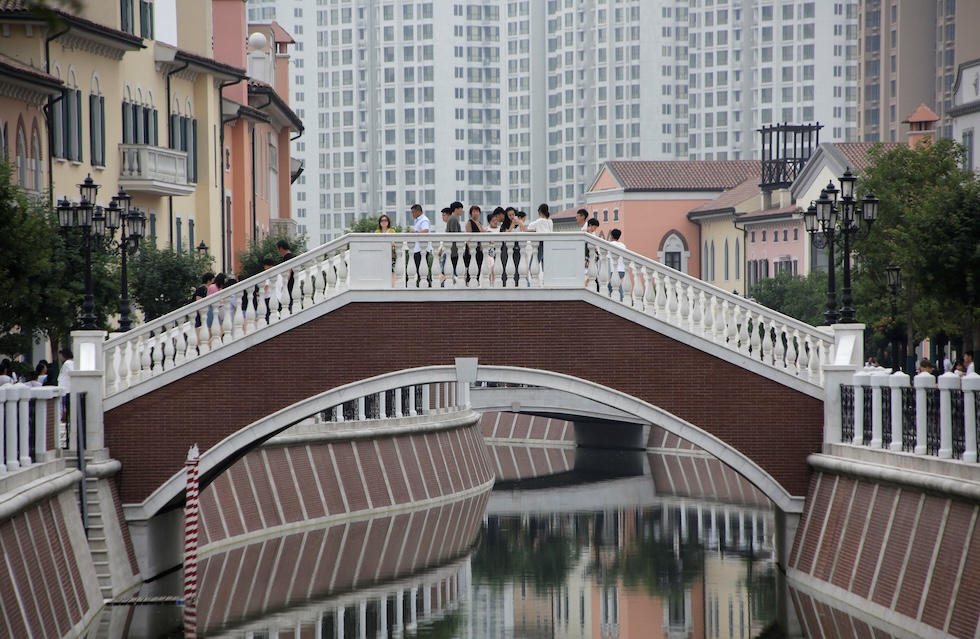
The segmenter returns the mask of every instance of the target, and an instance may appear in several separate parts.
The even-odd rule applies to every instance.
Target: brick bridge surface
[[[106,412],[106,441],[111,455],[122,462],[120,487],[123,503],[140,503],[182,467],[189,446],[195,442],[204,450],[251,423],[289,405],[341,385],[390,372],[428,365],[453,365],[455,357],[476,357],[484,365],[519,366],[562,373],[610,387],[652,404],[715,435],[757,463],[794,496],[805,496],[810,474],[806,456],[821,449],[824,408],[821,401],[582,301],[438,302],[351,303]]]

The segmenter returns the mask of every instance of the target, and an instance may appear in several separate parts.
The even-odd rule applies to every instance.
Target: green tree
[[[367,216],[356,220],[354,222],[349,228],[345,229],[345,233],[372,233],[378,229],[378,220],[380,216]],[[403,232],[403,227],[400,225],[396,225],[392,227],[396,232]]]
[[[977,238],[980,234],[980,204],[976,174],[962,169],[963,148],[946,138],[936,142],[911,148],[903,146],[887,149],[878,145],[870,153],[870,163],[858,184],[862,195],[871,190],[880,200],[878,219],[867,238],[854,243],[855,253],[854,287],[859,321],[874,327],[888,326],[891,313],[891,303],[886,281],[886,267],[891,264],[901,266],[904,289],[897,301],[898,321],[905,326],[908,344],[913,344],[928,335],[943,331],[964,334],[968,346],[979,338],[980,286],[978,282],[978,251]]]
[[[789,316],[812,325],[821,325],[826,321],[823,314],[826,309],[827,273],[821,270],[817,270],[804,277],[797,276],[784,272],[778,274],[774,277],[761,279],[750,289],[750,296],[763,305]]]
[[[142,311],[146,321],[160,317],[192,301],[194,289],[200,284],[200,276],[211,268],[214,259],[208,255],[201,255],[196,251],[176,252],[171,244],[160,250],[151,240],[142,244],[138,253],[129,259],[129,268],[130,292],[133,299]]]
[[[263,268],[263,260],[268,256],[278,263],[280,258],[275,246],[279,240],[287,241],[294,255],[298,255],[307,251],[307,236],[303,234],[298,236],[292,236],[285,232],[276,232],[257,239],[249,239],[244,250],[237,253],[239,268],[237,279],[243,280],[261,272]]]

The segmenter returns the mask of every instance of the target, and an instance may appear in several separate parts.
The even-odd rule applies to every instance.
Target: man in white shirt
[[[71,381],[71,375],[75,368],[72,351],[69,348],[65,347],[59,350],[59,359],[60,365],[58,377],[58,385],[66,391],[62,399],[62,420],[66,425],[70,425],[70,403]]]
[[[975,373],[974,351],[970,350],[964,352],[964,364],[966,364],[966,374],[970,374]]]
[[[588,212],[585,208],[580,208],[576,213],[576,221],[580,226],[582,232],[588,232]]]
[[[430,232],[431,223],[428,218],[424,215],[421,204],[414,204],[411,208],[411,213],[415,221],[412,229],[409,233],[426,234]],[[414,247],[413,257],[415,261],[417,272],[419,272],[422,256],[422,249],[420,244],[417,240]],[[426,247],[425,251],[427,255],[431,250],[431,242]]]

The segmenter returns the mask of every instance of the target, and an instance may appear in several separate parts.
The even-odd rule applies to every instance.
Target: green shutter
[[[83,154],[82,145],[83,141],[82,122],[82,96],[81,91],[76,89],[75,91],[76,111],[75,115],[76,133],[76,145],[77,155],[74,159],[79,162],[83,161]]]
[[[90,141],[91,161],[93,166],[101,166],[97,145],[98,143],[98,138],[95,134],[98,125],[97,110],[98,96],[92,93],[89,97],[89,110],[90,120],[89,124],[90,134]]]
[[[100,138],[99,143],[101,164],[104,166],[106,163],[105,152],[106,154],[106,143],[105,120],[105,100],[104,96],[99,96],[99,106],[98,104],[100,123]]]
[[[152,135],[151,144],[155,146],[159,146],[158,115],[158,110],[154,108],[152,111]]]
[[[188,166],[191,173],[192,180],[197,183],[198,168],[197,145],[197,119],[189,119],[190,131],[188,143],[190,155],[188,160],[192,160],[192,167]]]

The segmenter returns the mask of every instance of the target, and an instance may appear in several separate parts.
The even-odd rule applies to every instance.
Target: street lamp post
[[[877,215],[879,201],[871,192],[859,202],[855,197],[854,191],[857,180],[848,167],[839,179],[841,186],[840,191],[830,182],[815,203],[808,208],[804,215],[805,226],[814,246],[819,249],[829,248],[827,311],[825,315],[828,324],[840,323],[847,324],[856,322],[851,285],[851,239],[862,239],[867,236]],[[841,293],[841,309],[837,310],[835,283],[835,262],[834,249],[838,242],[842,243],[843,259],[843,283]]]
[[[127,255],[132,255],[137,249],[144,230],[145,218],[141,212],[130,207],[131,198],[123,191],[113,197],[109,207],[102,207],[95,204],[99,186],[89,176],[79,185],[80,197],[79,203],[72,203],[65,197],[56,204],[60,226],[67,242],[81,248],[85,261],[85,287],[81,316],[82,330],[98,330],[95,314],[95,306],[92,282],[92,250],[94,246],[102,250],[112,249],[121,251],[122,267],[122,291],[119,310],[121,332],[131,328],[127,273]],[[72,243],[69,233],[71,229],[80,229],[82,234],[80,242]],[[121,228],[120,240],[115,240],[115,232]]]
[[[896,265],[890,265],[886,267],[887,285],[890,293],[892,329],[891,334],[892,366],[897,371],[905,368],[900,361],[900,352],[899,348],[900,344],[904,345],[904,341],[899,335],[895,322],[897,315],[897,299],[898,295],[902,289],[901,276],[901,267]]]

